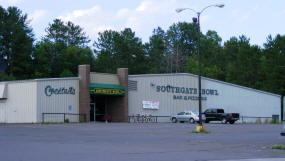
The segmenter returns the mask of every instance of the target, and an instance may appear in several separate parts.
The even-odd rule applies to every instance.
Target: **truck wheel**
[[[205,122],[205,123],[209,123],[210,121],[206,119]]]
[[[189,121],[189,123],[194,124],[195,122],[196,121],[192,118],[190,118]]]
[[[233,124],[235,123],[235,121],[231,121],[228,123]]]
[[[223,124],[227,124],[227,120],[224,118],[222,118],[221,123]]]
[[[177,119],[176,118],[172,118],[172,123],[176,123],[177,121]]]

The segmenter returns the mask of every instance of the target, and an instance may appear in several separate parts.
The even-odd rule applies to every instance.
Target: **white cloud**
[[[250,12],[246,12],[239,10],[234,10],[233,9],[232,14],[235,19],[237,23],[242,23],[248,20],[251,14]]]
[[[98,12],[102,11],[101,10],[99,6],[95,6],[91,8],[86,10],[76,10],[72,13],[68,15],[67,15],[66,19],[77,18],[83,17],[86,16],[91,16],[97,13]]]
[[[260,7],[261,6],[257,5],[251,10],[254,12],[258,11],[260,8]]]
[[[34,25],[43,21],[47,18],[48,14],[48,11],[44,10],[37,10],[33,12],[29,17],[30,21],[31,19],[31,24]]]
[[[10,7],[8,6],[13,6],[21,2],[21,0],[0,0],[0,6],[4,7],[5,8]]]
[[[260,7],[261,6],[257,5],[252,8],[247,10],[236,10],[232,11],[233,17],[235,17],[236,21],[236,22],[241,23],[245,23],[243,22],[249,21],[249,20],[253,15],[259,11]]]
[[[117,17],[119,18],[123,18],[129,14],[130,10],[126,8],[122,8],[124,9],[120,9],[117,13]]]
[[[201,23],[205,23],[205,22],[209,21],[210,17],[209,15],[205,15],[201,16],[201,21],[200,19]]]
[[[155,0],[157,1],[149,0],[143,0],[137,7],[133,8],[123,8],[116,11],[110,12],[101,8],[101,6],[94,6],[91,8],[83,10],[76,10],[72,12],[64,14],[58,17],[64,21],[71,21],[77,25],[80,25],[91,39],[94,40],[98,37],[98,32],[102,32],[109,29],[113,30],[120,31],[125,28],[131,28],[135,32],[138,37],[143,38],[144,42],[148,40],[148,36],[151,35],[153,29],[159,26],[162,27],[172,25],[168,23],[177,21],[177,15],[174,10],[176,5],[177,8],[180,4],[174,0]]]
[[[144,1],[140,4],[141,5],[137,7],[136,10],[137,11],[144,11],[148,9],[152,6],[153,2],[151,1]]]
[[[103,31],[106,30],[112,29],[112,30],[116,29],[113,25],[112,27],[112,22],[115,20],[114,15],[111,14],[103,11],[100,7],[101,6],[93,6],[92,8],[84,10],[76,10],[70,13],[67,13],[63,15],[58,17],[59,18],[65,22],[70,21],[82,27],[87,34],[89,36],[93,39],[95,39],[97,37],[98,33]]]

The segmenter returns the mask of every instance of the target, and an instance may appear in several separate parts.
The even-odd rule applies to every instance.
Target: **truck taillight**
[[[232,117],[232,114],[229,114],[230,117]]]
[[[200,117],[200,115],[197,116]]]

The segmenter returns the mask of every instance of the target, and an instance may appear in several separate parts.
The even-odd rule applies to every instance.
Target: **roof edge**
[[[20,80],[4,81],[0,82],[0,84],[3,83],[18,83],[33,82],[45,81],[56,80],[77,80],[81,79],[78,77],[65,77],[63,78],[44,78],[34,79]]]
[[[218,80],[217,80],[210,78],[201,76],[202,79],[211,81],[220,83],[225,84],[227,85],[236,87],[245,89],[250,90],[261,93],[271,95],[276,96],[281,98],[281,95],[280,95],[273,93],[268,92],[259,90],[257,89],[252,88],[243,86],[230,83]],[[199,76],[194,74],[188,73],[167,73],[165,74],[147,74],[133,75],[129,75],[129,77],[138,77],[155,76],[166,76],[181,75],[185,75],[190,76],[197,77]]]

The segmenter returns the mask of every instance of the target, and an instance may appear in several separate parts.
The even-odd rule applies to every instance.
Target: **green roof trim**
[[[105,84],[91,83],[90,86],[90,94],[101,95],[111,95],[120,96],[124,96],[125,92],[125,90],[121,85],[111,84]]]

